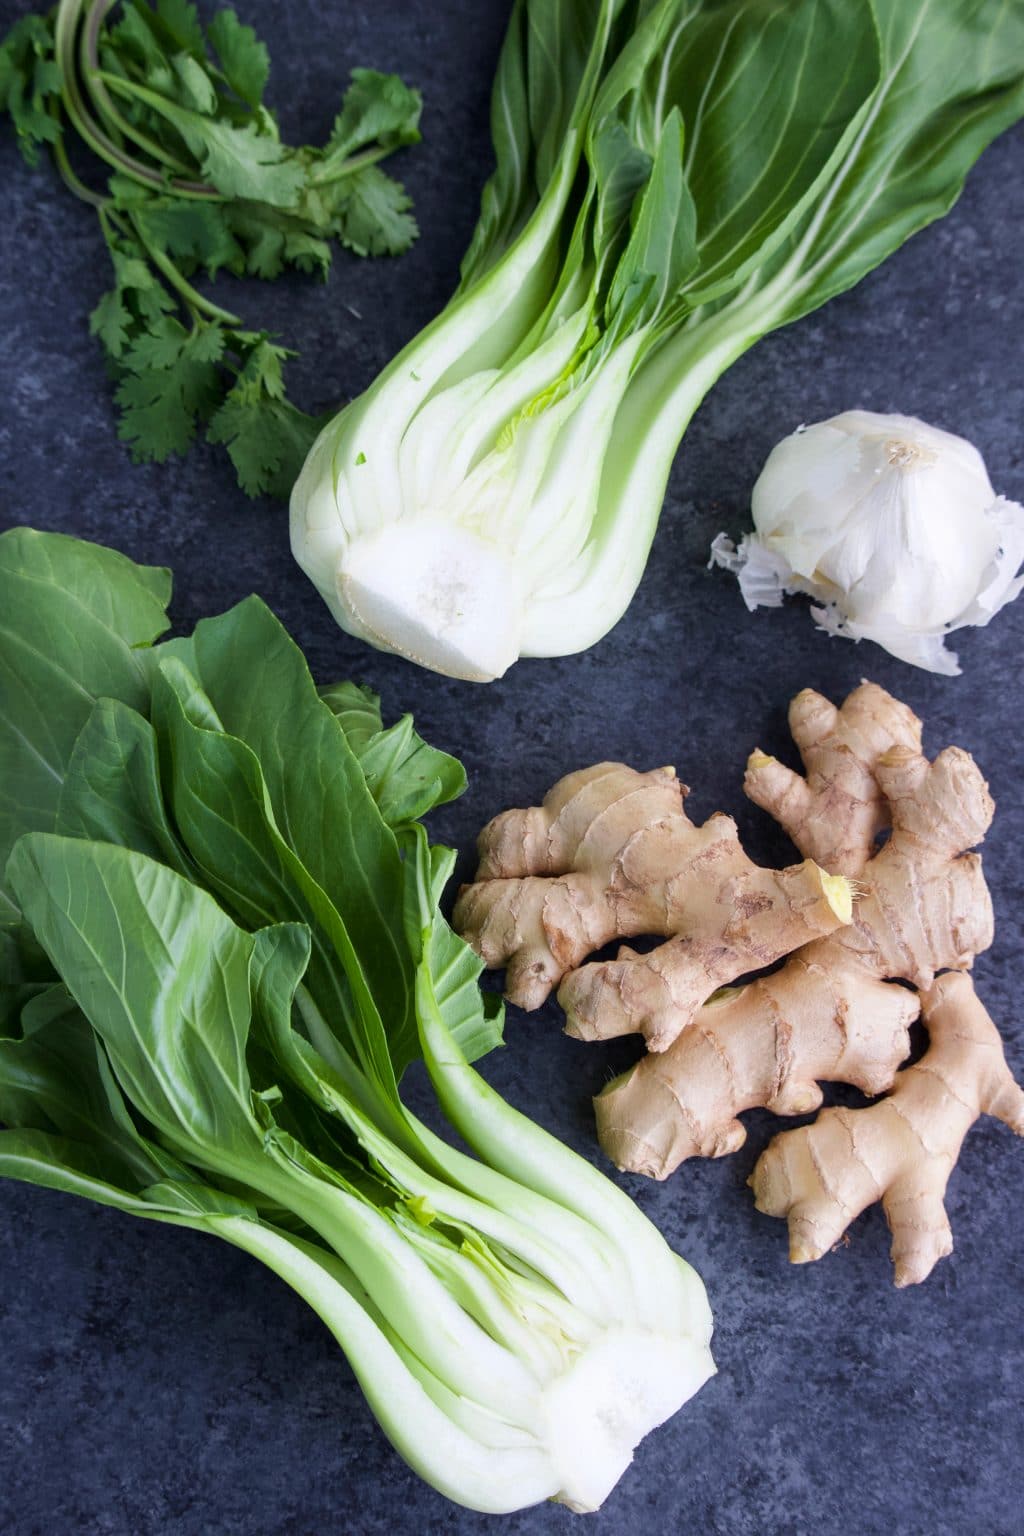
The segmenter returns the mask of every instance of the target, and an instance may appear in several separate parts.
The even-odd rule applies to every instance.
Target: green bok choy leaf
[[[419,739],[408,717],[385,730],[374,695],[346,683],[318,692],[299,649],[256,597],[162,644],[170,579],[96,546],[22,529],[0,536],[0,851],[5,865],[0,944],[0,1174],[87,1197],[133,1214],[215,1234],[261,1259],[309,1302],[338,1340],[382,1428],[411,1466],[451,1500],[496,1513],[555,1497],[581,1510],[598,1505],[629,1463],[636,1442],[676,1410],[711,1375],[710,1317],[702,1283],[617,1187],[500,1099],[469,1063],[500,1042],[500,1006],[477,986],[481,963],[446,924],[438,905],[454,856],[430,843],[419,816],[464,788],[461,765]],[[476,1156],[446,1142],[410,1110],[398,1084],[412,1059],[423,1059],[441,1115]]]

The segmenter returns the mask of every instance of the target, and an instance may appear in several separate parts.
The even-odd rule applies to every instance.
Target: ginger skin
[[[837,1243],[852,1221],[870,1205],[881,1199],[891,1234],[896,1286],[901,1287],[925,1280],[938,1260],[952,1252],[952,1236],[944,1205],[945,1190],[967,1132],[981,1114],[990,1114],[1024,1137],[1024,1094],[1008,1070],[999,1033],[966,975],[947,972],[921,998],[930,1045],[922,1060],[899,1074],[891,1095],[864,1109],[830,1108],[811,1125],[778,1134],[759,1160],[750,1179],[759,1211],[788,1220],[792,1263],[815,1261]]]
[[[912,711],[875,684],[863,683],[838,708],[815,691],[806,688],[792,700],[788,716],[790,731],[806,768],[805,778],[757,750],[749,758],[744,791],[753,802],[771,814],[799,849],[829,871],[856,877],[873,852],[877,834],[889,825],[887,806],[874,772],[879,757],[896,746],[920,754],[922,725]]]
[[[745,857],[728,816],[694,827],[682,809],[685,791],[668,768],[643,774],[608,763],[561,780],[539,808],[505,813],[483,830],[479,880],[460,895],[454,922],[490,965],[508,964],[508,996],[535,1008],[558,981],[568,1032],[587,1039],[640,1031],[651,1052],[594,1099],[600,1143],[620,1168],[663,1179],[688,1157],[728,1155],[746,1140],[739,1115],[759,1105],[781,1115],[807,1114],[822,1105],[821,1081],[842,1081],[887,1097],[862,1110],[826,1109],[812,1125],[779,1135],[760,1159],[751,1180],[760,1210],[789,1220],[792,1260],[805,1263],[826,1253],[865,1207],[881,1199],[891,1227],[898,1286],[923,1280],[952,1244],[942,1198],[968,1128],[981,1113],[993,1114],[1024,1135],[1024,1095],[1008,1071],[997,1031],[963,972],[993,940],[993,912],[976,847],[995,812],[984,779],[968,753],[950,746],[931,762],[921,753],[921,724],[907,707],[866,682],[838,708],[809,689],[794,698],[789,718],[807,776],[756,750],[747,762],[745,792],[787,830],[806,862],[782,871],[761,870]],[[642,933],[667,938],[647,956],[622,947],[613,961],[582,965],[586,955],[615,937]],[[909,1028],[923,1009],[931,1045],[920,1063],[898,1071],[909,1050]],[[787,956],[781,969],[736,988],[728,983]]]
[[[741,849],[734,820],[721,814],[696,827],[682,809],[686,790],[668,767],[645,773],[608,762],[560,780],[539,807],[503,813],[484,828],[479,840],[480,864],[476,882],[462,889],[454,911],[454,925],[490,966],[506,965],[506,996],[527,1010],[538,1007],[569,971],[559,993],[569,1032],[586,1039],[639,1031],[653,1051],[666,1049],[715,989],[848,922],[853,904],[847,883],[824,874],[811,860],[778,872],[756,867]],[[623,948],[614,961],[582,966],[585,957],[614,938],[641,934],[662,935],[671,941],[645,957]]]
[[[940,970],[965,968],[993,939],[992,909],[979,858],[966,853],[987,831],[994,809],[982,776],[968,753],[949,747],[931,764],[907,742],[921,727],[895,699],[887,737],[883,690],[866,684],[839,711],[806,691],[793,704],[799,730],[808,718],[828,722],[829,735],[808,748],[818,788],[794,793],[803,780],[760,752],[752,755],[745,785],[757,802],[783,818],[802,852],[826,843],[825,806],[837,816],[843,863],[856,872],[860,894],[851,925],[795,953],[777,975],[752,982],[727,1003],[708,1005],[662,1059],[644,1058],[594,1099],[600,1144],[620,1168],[664,1179],[689,1155],[720,1155],[743,1144],[737,1114],[762,1106],[780,1113],[805,1113],[822,1102],[809,1091],[815,1080],[843,1080],[874,1094],[889,1087],[909,1048],[907,1030],[920,1010],[914,994],[889,983],[899,978],[926,989]],[[863,705],[869,701],[873,762],[864,754],[851,769],[851,728],[843,718],[851,703],[859,745],[865,740]],[[879,822],[892,822],[888,841],[871,857]],[[863,777],[870,771],[876,789],[869,795]],[[841,795],[834,786],[844,774],[846,786]]]
[[[646,1055],[634,1068],[611,1081],[594,1100],[599,1141],[618,1168],[663,1180],[690,1156],[720,1157],[740,1149],[747,1137],[738,1115],[749,1109],[763,1106],[780,1115],[806,1114],[823,1102],[818,1080],[831,1079],[853,1084],[872,1096],[889,1087],[909,1050],[909,1028],[921,1011],[916,993],[867,976],[855,960],[844,955],[835,938],[804,947],[776,973],[728,991],[704,1006],[692,1024],[663,1055]]]
[[[846,872],[856,875],[861,892],[852,929],[839,940],[878,976],[904,979],[927,988],[940,969],[969,967],[974,956],[991,945],[993,930],[991,903],[978,857],[967,853],[987,832],[995,809],[984,780],[969,754],[956,747],[947,748],[931,763],[911,747],[895,744],[886,748],[874,762],[873,772],[892,832],[883,847]],[[748,765],[744,789],[759,805],[782,818],[788,794],[780,805],[774,796],[776,762],[755,751]],[[815,820],[787,825],[787,829],[802,853],[822,842]],[[847,865],[855,862],[847,849]]]

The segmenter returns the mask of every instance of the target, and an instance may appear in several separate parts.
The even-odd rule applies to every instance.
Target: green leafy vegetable
[[[1024,112],[1024,9],[1000,0],[517,0],[491,98],[496,164],[462,268],[462,282],[448,306],[318,438],[292,498],[292,548],[341,625],[355,635],[443,672],[480,681],[502,674],[518,655],[567,654],[596,642],[623,614],[643,571],[675,451],[694,411],[717,377],[757,339],[849,287],[917,230],[950,208],[979,152]]]
[[[167,571],[138,567],[117,552],[57,535],[42,536],[30,529],[15,529],[0,537],[0,694],[4,700],[0,724],[0,911],[8,893],[2,872],[16,837],[29,828],[51,829],[76,740],[98,697],[116,698],[137,710],[149,696],[140,646],[148,645],[167,628],[166,608],[170,593],[170,575]]]
[[[372,794],[386,822],[397,827],[421,818],[433,806],[448,802],[462,794],[466,786],[466,773],[458,760],[429,746],[415,731],[411,714],[403,717],[386,731],[383,726],[379,698],[369,689],[346,681],[321,690],[321,696],[341,723]]]
[[[464,789],[461,765],[421,740],[407,716],[385,729],[375,695],[350,683],[317,690],[300,651],[264,604],[253,597],[182,637],[164,641],[169,578],[95,546],[23,529],[0,536],[0,785],[0,851],[6,871],[0,930],[0,1175],[82,1195],[132,1214],[215,1234],[263,1260],[309,1301],[340,1343],[383,1428],[410,1465],[456,1502],[499,1513],[554,1496],[580,1509],[597,1506],[628,1464],[635,1443],[682,1404],[711,1373],[710,1320],[702,1284],[618,1189],[498,1098],[469,1063],[500,1042],[501,1006],[477,986],[482,963],[448,926],[438,905],[455,856],[431,843],[419,817]],[[412,1059],[423,1059],[441,1114],[476,1155],[452,1147],[408,1110],[398,1084]]]
[[[68,189],[96,208],[114,268],[114,285],[93,309],[89,324],[110,359],[121,416],[119,432],[137,460],[158,460],[185,452],[198,433],[227,447],[245,492],[286,497],[321,423],[286,400],[281,365],[291,353],[199,292],[189,278],[226,271],[273,279],[289,266],[326,276],[335,239],[358,255],[395,255],[409,248],[418,233],[407,194],[376,162],[419,138],[420,95],[394,76],[357,68],[324,148],[285,146],[263,97],[270,69],[267,48],[231,9],[216,13],[204,32],[194,7],[179,0],[131,0],[111,25],[109,0],[61,0],[50,16],[23,16],[0,45],[0,109],[11,116],[23,154],[35,166],[42,148],[50,148]],[[77,139],[108,173],[105,191],[84,185],[68,158]]]

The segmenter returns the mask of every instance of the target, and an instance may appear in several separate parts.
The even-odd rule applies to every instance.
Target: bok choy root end
[[[1024,6],[999,0],[517,0],[500,60],[491,106],[496,162],[455,295],[442,313],[323,431],[305,464],[291,501],[292,548],[345,630],[443,673],[478,681],[500,676],[519,655],[567,655],[595,643],[623,615],[643,572],[676,449],[695,409],[720,374],[758,339],[853,285],[913,233],[949,209],[980,151],[1024,112]]]
[[[340,1343],[379,1423],[407,1463],[448,1498],[474,1509],[505,1513],[551,1497],[580,1510],[597,1507],[624,1471],[639,1439],[677,1410],[712,1373],[710,1314],[702,1283],[620,1189],[502,1100],[470,1064],[501,1041],[500,1008],[477,984],[482,963],[445,923],[438,904],[455,856],[430,844],[420,817],[465,788],[461,765],[421,740],[408,716],[385,730],[375,696],[349,683],[317,691],[300,650],[263,603],[252,597],[183,638],[164,640],[170,577],[95,545],[21,528],[0,536],[0,637],[5,701],[0,731],[0,1175],[79,1194],[135,1215],[215,1234],[261,1259],[308,1301]],[[450,1146],[411,1113],[398,1087],[405,1066],[422,1057],[443,1117],[476,1156]]]

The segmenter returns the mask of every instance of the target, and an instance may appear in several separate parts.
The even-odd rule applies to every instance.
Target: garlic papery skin
[[[996,495],[979,452],[966,440],[911,417],[854,410],[796,431],[774,447],[752,492],[753,531],[736,547],[722,534],[713,542],[712,560],[736,572],[747,608],[780,604],[785,593],[806,592],[822,605],[811,611],[820,628],[847,638],[873,640],[904,661],[948,676],[960,673],[956,656],[944,647],[945,634],[967,625],[983,625],[1024,589],[1024,507]]]

